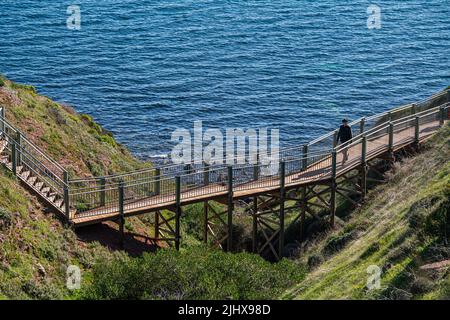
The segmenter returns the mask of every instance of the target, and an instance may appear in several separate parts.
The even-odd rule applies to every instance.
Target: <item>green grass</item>
[[[16,179],[8,172],[4,168],[0,168],[0,297],[7,299],[63,299],[71,294],[65,287],[66,269],[71,263],[87,269],[94,263],[95,256],[110,255],[107,250],[97,245],[90,250],[79,246],[74,233],[69,229],[65,229],[52,215],[43,213],[42,209],[35,199],[19,186]]]
[[[123,252],[112,252],[97,243],[80,244],[74,232],[46,213],[36,199],[20,186],[14,176],[4,169],[0,168],[0,299],[105,299],[109,298],[168,299],[188,298],[193,299],[269,299],[278,297],[306,299],[325,298],[397,298],[402,297],[432,299],[450,297],[450,276],[446,274],[429,276],[420,271],[420,265],[437,261],[446,255],[443,239],[444,212],[448,212],[449,186],[449,126],[430,143],[426,152],[397,166],[390,184],[376,188],[370,193],[366,206],[347,216],[345,205],[340,208],[346,218],[335,231],[312,240],[306,253],[295,261],[285,259],[273,265],[256,255],[246,253],[230,254],[202,247],[202,203],[184,208],[182,223],[182,247],[180,252],[168,249],[134,259]],[[69,170],[73,176],[100,175],[150,166],[136,159],[90,116],[77,114],[69,107],[65,107],[37,94],[35,87],[13,83],[0,75],[0,103],[6,106],[8,119]],[[233,247],[244,252],[250,248],[251,219],[236,205]],[[82,291],[67,291],[65,284],[67,267],[73,264],[81,267],[83,276]],[[375,291],[366,291],[367,267],[373,263],[383,268],[382,289]],[[126,229],[130,232],[152,234],[152,215],[127,219]],[[225,209],[221,204],[212,203],[218,211]],[[293,227],[290,236],[294,241],[297,231]]]
[[[414,158],[406,159],[402,164],[397,164],[389,184],[378,187],[370,192],[365,206],[352,214],[352,219],[345,224],[359,230],[357,236],[346,243],[317,267],[312,269],[306,279],[283,294],[283,298],[308,299],[397,299],[403,298],[416,299],[431,297],[444,297],[449,291],[449,277],[437,280],[423,275],[419,267],[424,264],[443,260],[446,256],[429,254],[430,248],[440,248],[441,252],[450,252],[443,243],[446,236],[445,229],[448,225],[447,216],[450,209],[450,126],[448,125],[426,145],[427,150]],[[344,229],[337,229],[323,239],[319,239],[300,260],[305,261],[315,255],[326,256],[327,248],[349,232]],[[368,277],[367,268],[371,265],[379,266],[383,270],[380,290],[368,290],[365,285]]]
[[[91,116],[77,113],[70,107],[56,103],[46,97],[39,95],[33,86],[18,84],[1,77],[3,90],[0,90],[0,103],[6,107],[6,118],[14,125],[22,130],[32,141],[45,150],[48,154],[67,168],[71,176],[85,176],[110,174],[152,166],[151,164],[142,162],[133,157],[126,148],[116,142],[112,134],[95,122]]]

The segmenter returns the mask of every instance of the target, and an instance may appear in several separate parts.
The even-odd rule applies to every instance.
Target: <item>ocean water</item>
[[[450,7],[448,1],[376,1],[381,10],[381,29],[368,29],[367,24],[369,1],[324,0],[320,1],[292,0],[277,1],[263,0],[85,0],[70,1],[32,0],[1,0],[0,5],[0,72],[17,81],[35,85],[40,93],[75,107],[77,111],[90,114],[140,157],[156,157],[169,153],[174,143],[169,139],[176,128],[193,128],[194,120],[202,120],[205,128],[279,128],[283,146],[303,143],[336,127],[343,117],[353,119],[426,97],[450,84]],[[69,30],[66,25],[67,7],[75,3],[81,7],[81,30]]]

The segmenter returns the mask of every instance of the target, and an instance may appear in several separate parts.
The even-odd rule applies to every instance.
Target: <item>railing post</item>
[[[209,204],[207,199],[203,204],[203,239],[204,243],[208,243],[208,237],[209,217]],[[203,162],[204,170],[204,178],[203,176],[204,184],[205,186],[209,185],[210,181],[210,174],[209,165],[207,162]]]
[[[388,120],[390,123],[393,119],[392,118],[392,112],[390,111],[388,111]]]
[[[362,118],[360,121],[360,134],[364,133],[365,127],[365,118]]]
[[[68,185],[69,181],[68,172],[64,170],[63,175],[64,186],[63,188],[64,196],[63,194],[64,205],[64,209],[67,219],[71,220],[70,211],[70,206],[69,187]]]
[[[14,142],[12,142],[11,149],[12,153],[11,158],[12,167],[12,171],[14,175],[17,175],[17,156],[16,143]]]
[[[5,108],[6,107],[2,106],[0,108],[0,119],[5,119]],[[0,121],[0,131],[4,132],[5,130],[5,123],[2,121]]]
[[[175,187],[175,200],[176,204],[175,221],[175,246],[176,250],[179,250],[180,246],[180,228],[181,208],[181,180],[180,176],[175,177],[175,179],[176,184]]]
[[[363,135],[362,138],[362,148],[361,159],[361,163],[365,164],[366,162],[367,143],[367,139],[365,135]]]
[[[414,140],[417,145],[419,144],[420,136],[420,119],[417,115],[415,118],[415,129]]]
[[[280,165],[280,205],[279,220],[280,224],[279,243],[279,251],[278,258],[281,259],[283,255],[284,245],[285,222],[285,172],[286,174],[285,166],[285,162],[281,160]]]
[[[391,122],[389,122],[389,133],[388,148],[390,152],[392,152],[394,144],[394,124]]]
[[[257,155],[257,160],[255,165],[254,163],[253,170],[253,177],[254,181],[257,181],[259,178],[259,152]]]
[[[337,170],[337,154],[336,150],[333,150],[332,153],[332,163],[331,178],[334,179],[336,178]]]
[[[307,166],[308,150],[308,144],[307,144],[303,146],[303,152],[302,167],[302,171],[306,170]]]
[[[412,114],[413,115],[417,113],[416,106],[416,104],[412,104],[411,108]]]
[[[122,248],[124,245],[125,236],[124,233],[124,226],[125,222],[124,211],[124,184],[122,180],[119,184],[118,190],[119,208],[119,225],[120,241]]]
[[[338,134],[338,130],[335,130],[333,133],[333,148],[335,148],[336,147],[338,142],[337,139]]]
[[[336,187],[337,165],[337,154],[336,150],[332,150],[332,169],[331,174],[330,195],[330,223],[331,227],[334,227],[335,222],[336,202]]]
[[[101,206],[105,206],[106,204],[106,189],[105,191],[106,185],[106,179],[103,177],[101,177],[100,180],[100,204]]]
[[[69,193],[69,189],[67,185],[64,185],[63,192],[64,190],[64,211],[66,216],[68,220],[71,220],[70,212]]]
[[[161,170],[160,168],[156,168],[155,171],[155,176],[156,178],[154,182],[154,194],[156,195],[160,195],[161,189]]]
[[[445,117],[445,107],[441,106],[440,108],[440,112],[439,123],[440,127],[442,127],[444,123]]]
[[[209,185],[210,181],[210,167],[208,163],[204,162],[203,164],[204,168],[204,178],[203,176],[204,184],[205,186]]]
[[[228,214],[227,221],[228,230],[227,245],[227,251],[230,252],[232,251],[232,237],[233,229],[232,218],[234,206],[233,199],[233,168],[231,165],[227,167],[228,175],[227,173],[228,179],[228,185],[227,214]]]
[[[17,131],[17,135],[16,140],[19,148],[19,152],[17,152],[17,165],[20,166],[22,162],[22,158],[21,154],[22,150],[22,135],[20,131]]]
[[[367,165],[366,161],[367,145],[367,139],[365,135],[362,138],[362,144],[361,165],[361,194],[363,201],[367,192]]]

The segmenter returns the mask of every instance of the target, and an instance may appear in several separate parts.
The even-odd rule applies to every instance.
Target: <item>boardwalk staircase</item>
[[[314,185],[326,185],[331,194],[330,199],[322,202],[333,212],[336,193],[345,192],[337,187],[337,180],[355,169],[364,173],[361,179],[365,180],[367,162],[380,156],[411,145],[415,146],[438,130],[449,119],[450,91],[441,91],[427,99],[382,113],[358,119],[350,123],[354,133],[353,140],[338,146],[336,129],[304,145],[281,149],[279,153],[279,163],[263,162],[263,157],[258,154],[254,163],[248,158],[235,160],[236,164],[231,165],[223,163],[209,164],[202,162],[190,164],[188,171],[185,164],[170,165],[101,177],[89,177],[85,178],[69,177],[67,170],[49,156],[6,119],[4,107],[0,106],[0,164],[15,175],[21,183],[65,220],[77,227],[109,220],[120,220],[123,228],[124,217],[155,212],[155,236],[174,241],[179,247],[181,209],[183,205],[200,202],[205,203],[205,242],[208,234],[215,234],[209,219],[217,219],[228,228],[227,238],[230,244],[232,228],[233,202],[254,199],[263,194],[276,196],[277,214],[272,207],[270,213],[278,219],[275,235],[267,236],[266,244],[276,253],[270,241],[277,238],[283,239],[284,221],[284,203],[287,195],[294,194],[302,187],[305,211],[308,199],[321,197],[324,191],[314,191]],[[229,205],[225,212],[211,212],[213,208],[207,205],[209,199]],[[253,211],[255,229],[258,221],[262,223],[261,207],[255,206]],[[169,218],[159,213],[165,208],[174,212],[174,216]],[[342,155],[347,152],[349,156],[348,161],[341,164]],[[364,195],[364,185],[359,192]],[[283,245],[280,240],[280,252]]]

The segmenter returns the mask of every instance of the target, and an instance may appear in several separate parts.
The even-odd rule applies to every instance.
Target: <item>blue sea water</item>
[[[448,0],[410,1],[375,1],[381,9],[381,29],[367,29],[367,9],[371,1],[326,0],[318,1],[294,0],[87,0],[67,1],[41,0],[1,0],[0,5],[0,72],[17,81],[35,85],[40,93],[73,106],[80,112],[89,113],[137,155],[145,157],[167,154],[173,145],[169,138],[176,128],[192,128],[194,120],[203,120],[204,127],[280,128],[282,146],[302,143],[335,127],[343,117],[355,118],[380,112],[392,107],[419,99],[450,85],[450,8]],[[67,7],[73,3],[81,7],[81,31],[69,30],[66,25]]]

